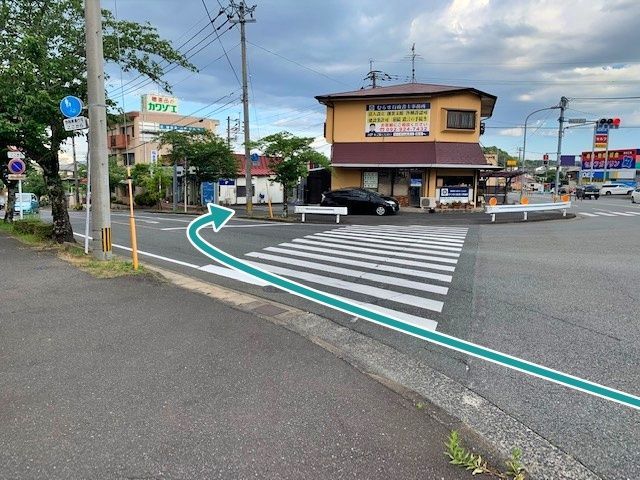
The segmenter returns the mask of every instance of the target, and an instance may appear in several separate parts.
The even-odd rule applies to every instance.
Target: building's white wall
[[[283,199],[283,186],[279,183],[271,183],[272,177],[253,177],[252,181],[254,189],[252,198],[254,204],[267,204],[269,197],[272,203],[282,203]],[[232,205],[242,205],[246,204],[246,198],[237,196],[237,186],[246,186],[246,181],[245,177],[237,177],[235,185],[223,185],[219,186],[219,202]],[[261,199],[260,194],[264,194]]]

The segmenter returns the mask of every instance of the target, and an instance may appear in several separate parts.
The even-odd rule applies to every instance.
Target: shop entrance
[[[422,188],[423,175],[421,171],[411,171],[410,174],[409,197],[409,205],[415,207],[419,207]]]

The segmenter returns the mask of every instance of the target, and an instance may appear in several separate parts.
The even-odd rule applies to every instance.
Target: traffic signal
[[[480,125],[479,134],[482,135],[485,133],[485,124],[484,122],[480,122]]]
[[[598,122],[598,126],[603,128],[610,129],[615,129],[619,128],[621,122],[620,118],[601,118]]]

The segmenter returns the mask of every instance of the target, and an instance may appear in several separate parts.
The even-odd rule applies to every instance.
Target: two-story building
[[[497,97],[474,88],[414,83],[397,85],[323,95],[314,97],[327,107],[325,130],[325,138],[332,146],[331,156],[332,170],[331,188],[362,187],[398,198],[402,205],[419,206],[421,197],[432,197],[444,202],[468,192],[467,202],[475,204],[477,197],[478,171],[497,168],[487,163],[479,144],[481,120],[491,117]]]
[[[157,94],[146,94],[141,97],[141,111],[132,111],[125,114],[126,122],[121,116],[116,124],[110,125],[107,140],[110,155],[115,156],[122,165],[132,165],[140,163],[156,163],[160,157],[168,152],[167,147],[161,148],[157,140],[159,134],[170,131],[208,131],[216,133],[220,121],[212,119],[180,115],[178,99],[167,95]]]

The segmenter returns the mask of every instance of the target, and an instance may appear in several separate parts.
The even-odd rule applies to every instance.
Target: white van
[[[32,193],[23,193],[21,194],[16,193],[15,198],[14,212],[19,214],[21,206],[23,214],[35,213],[39,213],[39,202],[36,195]]]
[[[628,185],[621,183],[605,183],[600,189],[600,195],[630,195],[634,188]]]

